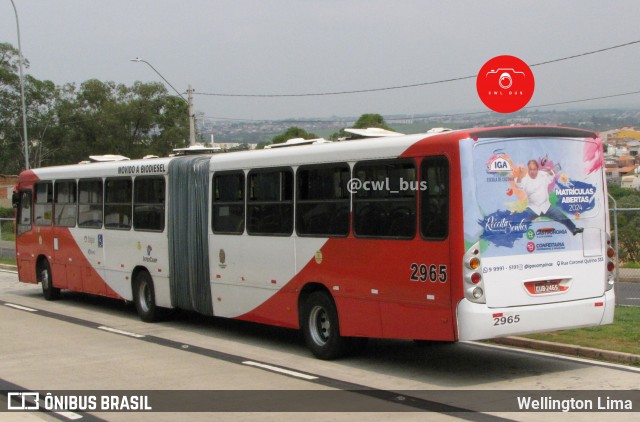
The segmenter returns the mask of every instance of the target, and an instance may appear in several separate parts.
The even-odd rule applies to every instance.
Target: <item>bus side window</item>
[[[30,231],[32,227],[32,217],[31,213],[32,205],[32,191],[21,191],[19,194],[19,201],[17,211],[18,209],[17,218],[17,236]]]
[[[104,221],[106,229],[113,229],[128,230],[131,228],[132,214],[132,180],[129,178],[107,178],[105,185],[105,202],[104,211],[105,217]]]
[[[293,174],[291,169],[269,169],[267,170],[255,170],[250,172],[248,177],[247,224],[247,230],[250,235],[291,235],[293,231]]]
[[[421,204],[420,223],[422,236],[426,239],[443,239],[448,236],[449,220],[449,164],[447,158],[440,156],[438,157],[429,157],[424,159],[421,166],[421,182],[426,185],[426,189],[421,189]]]
[[[133,222],[135,230],[150,231],[163,231],[165,223],[165,181],[164,177],[152,176],[140,176],[135,178],[134,187],[134,215]]]
[[[35,199],[34,216],[35,224],[39,226],[46,226],[51,225],[52,221],[53,205],[53,184],[50,182],[39,182],[34,184],[35,192]]]
[[[360,188],[353,195],[353,202],[354,234],[358,237],[365,237],[399,239],[411,239],[415,237],[416,227],[416,168],[412,159],[401,160],[380,160],[359,162],[354,166],[353,177],[360,180]]]
[[[69,227],[74,227],[76,223],[76,214],[77,210],[76,201],[76,185],[75,181],[56,181],[55,186],[55,203],[54,201],[55,219],[54,223],[56,226]]]
[[[349,223],[350,197],[347,186],[350,175],[350,168],[345,162],[337,164],[301,166],[297,171],[297,185],[296,222],[298,234],[305,236],[318,236],[322,237],[339,236],[347,236],[349,232]]]
[[[103,182],[99,179],[88,179],[78,181],[78,226],[85,228],[102,228],[103,218]]]
[[[216,173],[213,178],[212,191],[212,227],[214,233],[225,234],[242,234],[244,230],[244,184],[245,180],[243,171]]]

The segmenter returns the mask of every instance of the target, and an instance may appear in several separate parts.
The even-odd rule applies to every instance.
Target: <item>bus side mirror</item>
[[[20,196],[19,192],[15,192],[15,190],[12,195],[12,202],[13,208],[18,208],[18,207],[20,200]]]

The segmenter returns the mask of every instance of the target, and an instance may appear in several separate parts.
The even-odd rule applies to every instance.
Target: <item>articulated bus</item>
[[[57,299],[63,289],[133,301],[142,320],[155,321],[171,308],[302,330],[308,348],[320,359],[332,359],[362,347],[367,337],[441,341],[461,341],[612,323],[614,311],[614,255],[611,247],[602,143],[594,132],[569,128],[524,126],[460,130],[209,155],[95,163],[33,169],[22,173],[15,191],[17,260],[20,282],[41,283],[45,300]]]

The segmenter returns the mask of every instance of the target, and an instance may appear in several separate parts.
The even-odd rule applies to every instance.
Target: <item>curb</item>
[[[602,360],[629,365],[640,365],[640,355],[598,349],[567,344],[536,340],[520,337],[504,337],[490,340],[492,342],[498,344],[530,349],[544,351],[585,358]]]
[[[6,270],[13,271],[17,271],[17,266],[5,264],[0,264],[0,270]]]

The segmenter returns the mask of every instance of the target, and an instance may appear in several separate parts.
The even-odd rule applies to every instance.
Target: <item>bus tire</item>
[[[50,266],[46,259],[39,263],[38,268],[38,280],[41,284],[43,293],[45,300],[50,301],[59,300],[61,288],[55,288],[53,284]]]
[[[345,354],[348,342],[346,338],[341,337],[340,333],[338,316],[336,307],[334,302],[330,295],[322,291],[312,292],[302,306],[302,311],[301,326],[305,340],[306,345],[317,358],[325,360],[330,360],[338,358]]]
[[[140,271],[135,277],[133,285],[133,296],[137,312],[141,320],[145,322],[154,322],[159,320],[160,316],[160,311],[155,302],[155,292],[152,278],[147,271]]]

